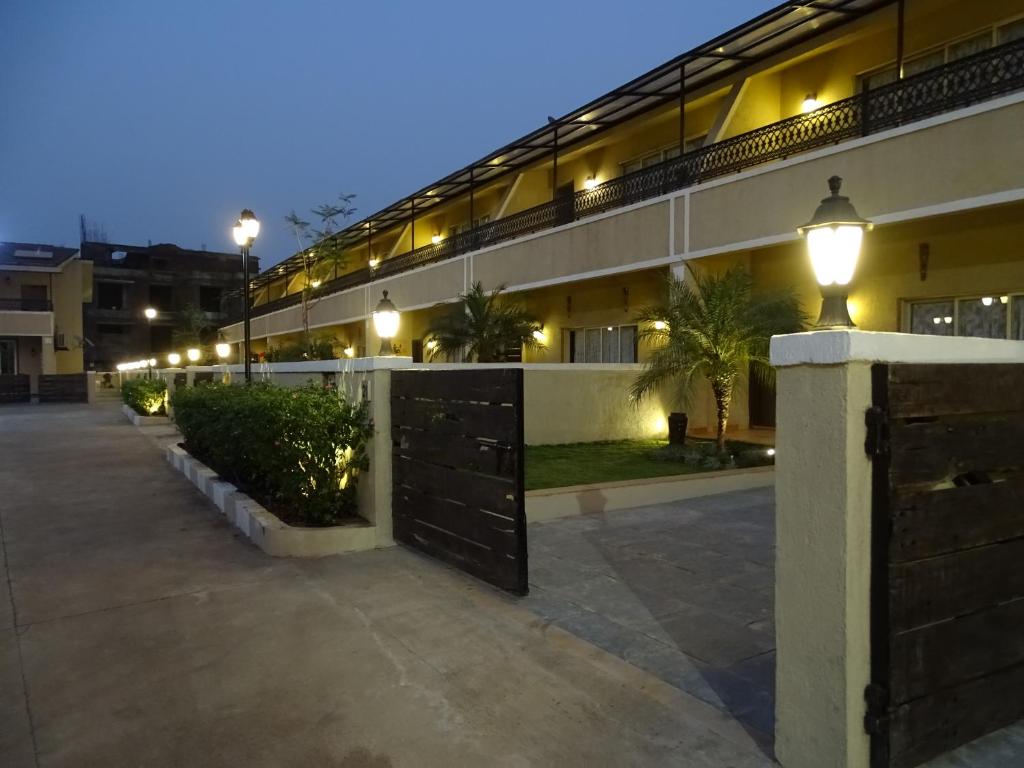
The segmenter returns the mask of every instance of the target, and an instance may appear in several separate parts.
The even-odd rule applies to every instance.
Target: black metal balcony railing
[[[754,166],[920,120],[1024,89],[1024,38],[833,103],[807,114],[795,116],[696,150],[664,162],[609,181],[566,198],[548,202],[490,222],[451,237],[383,261],[377,269],[364,268],[325,283],[322,289],[334,292],[513,239],[635,203]],[[301,294],[292,294],[252,308],[254,317],[299,303]]]
[[[41,312],[48,312],[53,310],[53,306],[51,301],[47,299],[9,298],[0,298],[0,311],[18,311]]]

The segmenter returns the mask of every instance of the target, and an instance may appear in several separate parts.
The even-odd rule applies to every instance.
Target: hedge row
[[[340,398],[337,392],[317,387],[292,389],[266,384],[243,386],[215,384],[192,388],[176,388],[171,399],[175,420],[183,436],[186,450],[290,524],[328,526],[356,515],[356,489],[359,470],[368,467],[366,444],[372,433],[364,407],[353,405]]]
[[[123,401],[138,413],[144,416],[164,415],[166,412],[165,408],[167,387],[165,382],[161,379],[134,378],[126,380],[122,385],[121,390]]]

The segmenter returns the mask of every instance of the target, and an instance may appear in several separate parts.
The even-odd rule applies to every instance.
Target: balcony
[[[52,302],[44,299],[5,298],[0,300],[0,336],[52,336],[54,331],[54,317],[52,311]]]
[[[52,312],[53,308],[52,301],[45,299],[5,298],[0,298],[0,312],[5,311],[38,312]]]
[[[446,239],[385,260],[375,269],[363,268],[323,284],[320,293],[334,293],[417,268],[664,195],[766,163],[924,120],[1024,89],[1024,40],[1018,40],[828,105],[810,113],[798,115],[731,138],[607,182],[564,199],[548,202],[488,223]],[[251,316],[260,316],[301,303],[300,292],[252,307]],[[241,312],[231,312],[231,322],[237,322]]]

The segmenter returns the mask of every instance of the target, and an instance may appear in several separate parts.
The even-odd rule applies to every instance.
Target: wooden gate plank
[[[895,708],[891,717],[891,767],[896,768],[913,768],[956,747],[1024,718],[1024,665],[1018,665],[952,689],[941,691]]]
[[[890,567],[890,599],[892,632],[899,632],[974,612],[1024,595],[1024,539],[1016,539],[1009,542],[990,545]]]
[[[515,521],[512,517],[502,516],[463,505],[456,501],[434,497],[404,486],[397,486],[394,491],[395,504],[394,514],[425,523],[505,555],[515,555]]]
[[[891,699],[897,704],[927,695],[935,691],[954,687],[975,678],[1024,662],[1024,598],[981,611],[893,636],[891,652],[892,668]]]
[[[890,425],[892,483],[896,487],[945,481],[972,471],[989,473],[1024,470],[1024,414],[1018,413],[999,417],[986,416],[949,418],[925,422],[907,423],[897,422]]]
[[[897,418],[960,414],[977,414],[1024,411],[1024,364],[964,364],[960,365],[940,364],[890,364],[888,395],[890,415]]]
[[[392,399],[392,425],[433,431],[438,434],[459,435],[488,438],[511,444],[516,438],[517,418],[516,410],[510,406],[496,406],[487,404],[407,399]]]
[[[890,541],[890,559],[896,563],[938,555],[1024,536],[1024,473],[1020,473],[1001,482],[946,488],[933,491],[897,493],[892,502],[892,537]]]
[[[464,401],[514,404],[516,369],[485,369],[422,371],[396,371],[392,374],[391,397],[408,398],[421,398],[448,401]]]
[[[432,496],[457,500],[469,506],[511,516],[516,510],[516,500],[513,496],[514,486],[510,480],[486,475],[481,475],[423,462],[398,455],[393,457],[393,477],[396,484],[410,487]]]
[[[511,480],[515,478],[517,453],[510,444],[484,442],[480,439],[456,435],[438,434],[434,432],[392,427],[393,450],[396,454],[427,462],[505,478]]]

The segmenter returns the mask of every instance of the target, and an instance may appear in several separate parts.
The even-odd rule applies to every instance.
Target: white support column
[[[1024,362],[1024,344],[1010,341],[853,331],[803,333],[772,338],[771,362],[777,369],[776,496],[776,757],[785,768],[868,768],[869,742],[863,723],[865,711],[864,691],[870,676],[869,612],[870,608],[871,464],[865,450],[865,412],[871,404],[871,365],[876,362],[937,363],[947,362],[988,363]]]

